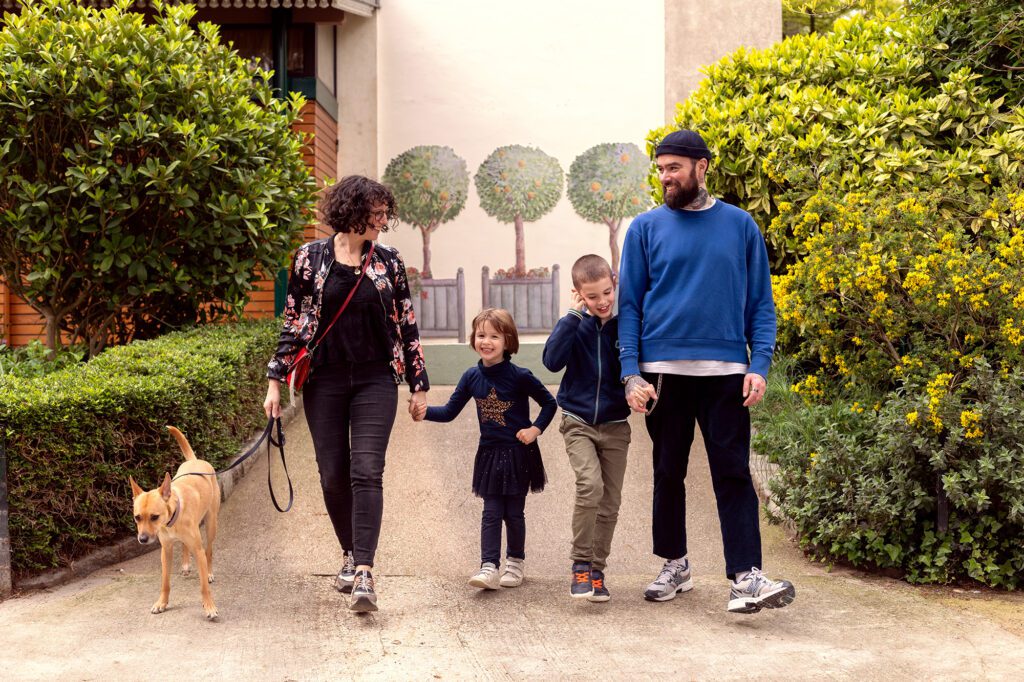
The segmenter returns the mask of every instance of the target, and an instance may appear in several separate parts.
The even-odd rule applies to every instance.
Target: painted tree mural
[[[466,162],[449,147],[431,145],[413,147],[392,159],[385,170],[383,180],[392,190],[396,199],[396,212],[400,220],[420,230],[423,241],[423,266],[420,274],[424,278],[432,278],[430,264],[430,236],[443,223],[453,220],[464,208],[468,192],[469,178]]]
[[[633,143],[604,143],[592,147],[581,154],[574,160],[570,168],[568,182],[568,196],[576,213],[589,222],[604,223],[608,228],[613,273],[618,274],[620,255],[618,243],[618,232],[624,218],[632,217],[650,208],[651,204],[647,176],[650,171],[650,159]]]
[[[564,180],[564,174],[559,162],[539,149],[517,145],[509,145],[497,149],[486,158],[479,168],[474,179],[481,206],[487,214],[501,222],[514,224],[516,235],[516,260],[515,269],[517,276],[526,276],[525,256],[524,223],[536,221],[553,209],[561,197]]]

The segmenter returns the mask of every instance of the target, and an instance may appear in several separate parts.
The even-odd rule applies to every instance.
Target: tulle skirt
[[[538,446],[536,442],[526,445],[480,446],[476,454],[473,472],[472,490],[477,496],[494,495],[522,495],[543,490],[546,480],[541,454]]]

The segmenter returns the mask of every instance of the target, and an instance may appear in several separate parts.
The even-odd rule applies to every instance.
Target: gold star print
[[[502,426],[507,426],[504,417],[504,413],[514,404],[510,401],[502,401],[498,399],[495,388],[492,387],[486,399],[477,399],[481,412],[481,422],[490,420]]]

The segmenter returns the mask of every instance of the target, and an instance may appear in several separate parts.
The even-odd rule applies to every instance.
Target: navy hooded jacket
[[[542,359],[544,366],[551,371],[565,370],[557,396],[557,402],[564,412],[592,425],[628,419],[630,412],[620,380],[620,368],[617,318],[612,318],[600,326],[596,317],[573,310],[559,320],[545,344]]]

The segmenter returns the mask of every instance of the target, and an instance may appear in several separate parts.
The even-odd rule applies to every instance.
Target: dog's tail
[[[186,460],[195,460],[197,459],[187,439],[177,428],[168,425],[166,428],[177,441]]]

